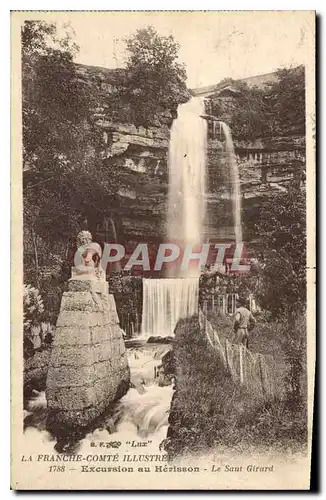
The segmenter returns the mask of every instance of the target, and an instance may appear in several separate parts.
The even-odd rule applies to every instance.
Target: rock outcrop
[[[46,384],[46,395],[48,407],[47,427],[59,439],[79,439],[95,421],[111,406],[112,402],[124,395],[129,387],[129,369],[125,349],[122,331],[119,326],[114,297],[108,293],[108,284],[104,281],[71,279],[68,284],[68,291],[63,294],[56,332],[52,347]]]
[[[126,104],[122,102],[118,112],[113,112],[109,104],[116,94],[123,71],[88,66],[78,65],[77,69],[81,79],[92,88],[98,104],[93,111],[93,118],[102,137],[101,156],[109,171],[118,171],[121,179],[121,188],[117,190],[115,199],[111,200],[112,218],[116,227],[115,235],[120,242],[141,241],[162,242],[165,234],[165,219],[168,190],[168,172],[167,163],[171,124],[176,114],[176,109],[161,109],[152,123],[146,127],[131,123]],[[244,137],[233,137],[239,168],[240,177],[245,241],[246,241],[246,222],[252,215],[252,210],[264,200],[279,191],[287,190],[297,171],[300,176],[300,170],[294,163],[294,159],[297,154],[304,156],[305,146],[305,135],[292,135],[279,137],[275,136],[258,138]],[[210,238],[234,239],[229,169],[225,157],[225,143],[222,135],[217,137],[208,128],[208,187],[207,194],[208,216],[206,221],[205,234]],[[232,109],[240,91],[223,83],[206,88],[191,90],[192,95],[201,95],[209,103],[217,102],[220,113],[217,118],[228,123],[232,122]],[[270,82],[276,81],[278,76],[274,73],[243,80],[250,85],[266,86]],[[104,238],[99,228],[96,239]]]

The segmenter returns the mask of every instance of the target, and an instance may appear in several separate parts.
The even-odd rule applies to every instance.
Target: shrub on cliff
[[[126,67],[127,73],[121,93],[123,100],[127,102],[132,116],[132,121],[137,124],[146,126],[150,124],[155,124],[155,121],[164,110],[175,110],[180,103],[185,102],[191,97],[186,86],[186,73],[184,65],[178,62],[179,44],[170,36],[160,36],[152,26],[137,30],[135,34],[125,41],[129,56]]]
[[[263,308],[272,312],[274,316],[281,316],[290,312],[305,309],[306,295],[306,199],[305,192],[298,190],[278,194],[262,205],[256,215],[253,232],[259,237],[260,260],[262,265],[259,275],[259,286],[255,291],[258,300]]]
[[[277,74],[277,79],[264,87],[254,86],[249,86],[246,82],[229,79],[225,79],[225,83],[229,83],[238,90],[240,91],[232,105],[230,126],[235,137],[240,138],[247,138],[253,140],[259,137],[271,137],[279,135],[292,135],[296,134],[301,135],[305,135],[305,73],[304,66],[299,66],[295,68],[278,69]],[[220,114],[219,102],[212,104],[212,109],[213,113]]]

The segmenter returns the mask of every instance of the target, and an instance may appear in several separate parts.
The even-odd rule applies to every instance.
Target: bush
[[[38,323],[41,319],[44,312],[44,306],[43,301],[38,289],[28,284],[29,285],[24,285],[23,292],[23,310],[24,324],[24,328],[27,329],[34,323]]]
[[[241,139],[249,138],[253,140],[260,137],[271,137],[279,135],[305,135],[305,74],[304,65],[293,68],[281,69],[277,71],[277,79],[264,88],[256,86],[250,86],[245,82],[226,79],[219,84],[228,83],[240,91],[232,106],[230,125],[234,137]],[[211,105],[210,113],[220,116],[223,109],[219,101],[214,101]]]
[[[50,324],[50,321],[52,311],[48,314],[46,313],[46,309],[41,295],[38,289],[29,284],[24,286],[23,299],[23,307],[24,349],[24,358],[28,358],[34,354],[36,350],[38,350],[49,347],[53,339],[54,326]]]
[[[127,63],[127,76],[124,80],[119,97],[120,102],[128,102],[130,109],[131,119],[134,124],[146,126],[155,125],[160,114],[166,110],[175,110],[180,103],[185,102],[191,97],[186,85],[186,73],[184,65],[178,62],[179,45],[171,35],[166,37],[159,35],[153,27],[150,26],[144,29],[140,29],[126,41],[126,46],[129,56]]]

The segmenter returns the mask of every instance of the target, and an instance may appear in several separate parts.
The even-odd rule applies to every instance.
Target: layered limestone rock
[[[63,294],[59,316],[51,353],[46,385],[46,395],[48,407],[48,415],[47,426],[56,436],[77,436],[85,432],[94,421],[109,408],[112,403],[126,393],[129,387],[129,371],[122,331],[119,325],[114,296],[108,293],[108,286],[106,282],[93,279],[71,279],[68,284],[68,291]]]
[[[116,235],[97,229],[99,215],[92,230],[96,231],[98,240],[117,239],[122,243],[133,241],[149,241],[162,242],[166,233],[165,218],[168,193],[168,168],[167,163],[171,124],[176,115],[176,109],[160,109],[155,117],[147,127],[131,124],[132,118],[124,101],[115,112],[110,106],[110,102],[118,99],[118,89],[124,79],[125,70],[87,66],[78,64],[77,71],[80,79],[93,90],[96,105],[92,111],[93,119],[102,138],[100,149],[100,153],[109,175],[118,171],[120,185],[110,202],[111,216],[116,226]],[[298,135],[284,137],[275,136],[267,138],[233,137],[239,168],[245,241],[251,240],[251,235],[247,235],[246,226],[256,206],[279,191],[286,190],[293,179],[293,158],[298,152],[304,154],[305,146],[305,137]],[[207,151],[208,158],[207,201],[208,214],[205,224],[205,236],[211,239],[234,239],[230,182],[230,170],[226,161],[224,135],[215,136],[209,125]],[[206,88],[192,90],[191,94],[204,96],[211,106],[217,101],[219,110],[218,119],[231,123],[234,104],[239,94],[239,90],[222,83]],[[264,85],[276,79],[275,73],[246,80],[249,85]]]

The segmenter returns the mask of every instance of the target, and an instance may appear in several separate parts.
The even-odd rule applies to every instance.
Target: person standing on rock
[[[235,334],[233,340],[233,344],[244,344],[248,349],[249,332],[254,328],[256,321],[252,314],[250,310],[245,307],[246,303],[244,299],[240,298],[236,302],[237,307],[234,318],[233,329]]]

